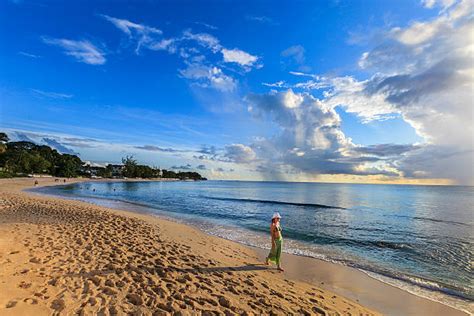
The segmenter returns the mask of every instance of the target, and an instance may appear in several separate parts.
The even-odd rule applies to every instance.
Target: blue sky
[[[427,74],[448,59],[448,49],[468,49],[471,43],[465,39],[454,43],[445,41],[449,32],[458,33],[472,23],[472,3],[468,1],[288,1],[284,2],[182,1],[71,1],[0,1],[0,115],[0,127],[14,138],[42,142],[46,139],[55,139],[63,150],[78,153],[82,159],[96,163],[118,162],[126,154],[134,154],[141,162],[176,169],[199,169],[212,179],[260,179],[306,181],[405,182],[450,180],[470,184],[472,174],[466,177],[444,171],[444,167],[421,164],[424,158],[438,152],[469,152],[455,161],[469,162],[473,158],[465,138],[446,142],[433,128],[440,124],[414,110],[442,114],[442,109],[430,101],[441,89],[425,92]],[[470,109],[454,102],[451,106],[460,117],[465,117]],[[428,46],[437,44],[446,49],[434,52]],[[454,93],[450,85],[438,99]],[[457,67],[471,74],[469,66],[464,63]],[[415,89],[410,80],[421,86]]]

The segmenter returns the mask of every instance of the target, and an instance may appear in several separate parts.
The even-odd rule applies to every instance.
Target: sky
[[[132,155],[141,163],[172,170],[195,170],[211,179],[474,185],[473,156],[474,45],[473,0],[371,1],[118,1],[66,1],[0,0],[0,131],[6,132],[12,140],[25,140],[48,145],[64,153],[73,153],[94,166],[120,162],[123,156]]]

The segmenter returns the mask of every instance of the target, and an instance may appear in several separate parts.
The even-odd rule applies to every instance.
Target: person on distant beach
[[[282,241],[283,243],[282,235],[282,231],[280,223],[281,215],[277,212],[275,212],[272,218],[270,229],[271,234],[272,246],[271,250],[269,254],[266,259],[266,265],[269,265],[269,262],[273,262],[277,265],[277,269],[282,272],[284,271],[281,266],[281,261]]]
[[[35,180],[34,185],[34,186],[38,186],[38,180]]]

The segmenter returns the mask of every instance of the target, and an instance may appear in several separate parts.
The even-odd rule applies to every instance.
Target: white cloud
[[[265,16],[261,16],[247,15],[246,18],[248,20],[258,22],[264,24],[269,24],[274,25],[278,24],[272,18]]]
[[[281,132],[269,139],[261,138],[256,140],[251,146],[256,156],[262,162],[256,170],[267,175],[280,177],[285,173],[333,174],[372,175],[399,176],[398,171],[391,166],[394,153],[399,157],[414,148],[409,146],[399,147],[389,144],[375,148],[367,148],[353,144],[351,139],[345,136],[341,128],[341,119],[334,109],[307,93],[296,93],[291,90],[280,92],[271,92],[263,95],[253,94],[248,95],[246,100],[249,104],[249,111],[259,118],[275,122]]]
[[[424,7],[429,8],[433,8],[436,2],[436,0],[422,0],[421,2]]]
[[[296,45],[289,47],[281,52],[280,56],[293,59],[297,64],[303,64],[305,61],[305,50],[303,46],[301,45]]]
[[[188,64],[187,68],[180,70],[180,75],[184,78],[193,80],[194,84],[206,88],[211,87],[223,92],[230,92],[236,89],[237,83],[233,78],[224,74],[220,68],[216,67],[208,66],[197,63],[192,64]]]
[[[288,108],[293,109],[291,108],[296,108],[300,106],[304,100],[303,96],[299,94],[295,94],[291,89],[284,93],[283,96],[283,105]]]
[[[152,50],[163,50],[167,51],[172,54],[174,54],[177,50],[176,43],[176,39],[170,38],[172,39],[163,39],[155,43],[151,44],[150,44],[149,48]]]
[[[472,56],[474,52],[474,37],[465,35],[472,33],[474,22],[469,12],[471,1],[460,1],[455,4],[450,5],[435,18],[429,21],[415,21],[406,27],[391,28],[374,48],[363,53],[359,61],[360,66],[374,74],[366,80],[358,80],[351,76],[330,78],[313,76],[307,81],[292,85],[290,87],[311,91],[312,89],[323,90],[323,97],[319,102],[329,108],[344,107],[347,112],[356,114],[363,122],[386,119],[398,114],[415,129],[426,141],[421,147],[413,148],[399,157],[392,159],[386,170],[396,170],[409,177],[451,178],[462,184],[474,184],[474,171],[471,164],[474,159],[474,129],[472,100],[474,100],[474,67]],[[305,76],[304,72],[293,74]],[[302,157],[307,157],[307,150],[302,150],[306,154]]]
[[[142,24],[135,23],[125,19],[120,19],[106,15],[102,15],[105,19],[112,23],[118,28],[127,34],[127,35],[132,36],[132,32],[137,32],[141,34],[151,33],[158,34],[162,34],[162,31],[156,28],[147,26]]]
[[[228,49],[221,45],[219,39],[212,35],[204,32],[198,33],[194,33],[191,29],[184,30],[181,36],[168,38],[162,38],[163,32],[159,29],[142,24],[135,23],[125,19],[120,19],[106,15],[100,15],[105,19],[113,24],[124,33],[128,36],[130,40],[137,42],[136,53],[138,54],[142,47],[156,51],[166,51],[171,54],[175,54],[181,58],[186,68],[179,69],[178,72],[181,77],[190,80],[191,85],[206,88],[212,88],[224,92],[235,92],[238,85],[238,81],[234,76],[243,74],[241,70],[249,71],[253,68],[259,68],[263,66],[258,63],[259,58],[255,56],[237,48],[232,49]],[[214,29],[211,25],[195,22],[198,24],[206,26],[207,28]],[[222,54],[222,59],[217,59],[216,54]],[[229,64],[224,67],[224,63]],[[232,76],[229,72],[233,72]]]
[[[242,66],[250,67],[252,66],[257,62],[258,58],[257,56],[254,56],[244,51],[237,49],[226,49],[224,48],[220,51],[222,52],[224,61],[227,62],[236,63]]]
[[[256,155],[254,151],[251,147],[241,144],[232,144],[225,147],[225,152],[224,157],[229,158],[230,162],[241,163],[248,163],[252,162],[256,159]]]
[[[60,93],[54,92],[45,91],[37,89],[31,89],[33,92],[39,96],[51,98],[56,99],[69,99],[73,97],[73,95],[71,94]]]
[[[426,8],[431,9],[435,7],[436,6],[438,6],[442,8],[442,10],[445,10],[449,8],[454,4],[456,3],[456,0],[421,0],[421,4]]]
[[[191,40],[196,42],[200,45],[207,48],[211,49],[214,53],[216,53],[222,49],[222,47],[219,42],[219,40],[215,37],[209,34],[205,33],[194,33],[189,30],[187,30],[183,32],[183,39],[187,40]]]
[[[282,88],[286,86],[286,85],[285,81],[279,80],[281,81],[279,81],[272,83],[262,83],[262,85],[270,87],[278,88]]]
[[[85,63],[93,65],[101,65],[106,63],[105,53],[98,48],[89,41],[87,40],[81,40],[59,39],[46,37],[42,37],[43,42],[49,45],[57,46],[62,48],[65,54],[73,57],[79,62]]]
[[[194,22],[195,24],[200,25],[212,30],[216,30],[219,28],[215,26],[214,25],[202,22]]]
[[[126,34],[132,39],[137,40],[137,46],[135,52],[138,54],[142,46],[148,47],[152,46],[156,43],[157,39],[156,37],[162,34],[162,30],[142,24],[135,23],[125,19],[121,19],[113,17],[106,15],[100,15],[105,19],[110,22],[119,29]]]
[[[284,50],[280,53],[281,59],[281,64],[287,68],[295,68],[301,71],[310,71],[311,69],[309,66],[305,65],[306,60],[305,53],[305,48],[301,45],[294,45]]]
[[[41,56],[33,54],[26,52],[21,51],[19,52],[18,53],[18,54],[26,57],[37,59],[37,58],[41,58]]]

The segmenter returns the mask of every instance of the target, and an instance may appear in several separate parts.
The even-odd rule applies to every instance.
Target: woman
[[[285,271],[281,267],[281,259],[280,261],[282,246],[282,238],[280,222],[281,217],[279,213],[275,212],[273,216],[270,228],[272,243],[272,247],[270,253],[266,259],[266,263],[268,266],[270,261],[276,264],[278,270],[282,272]]]

